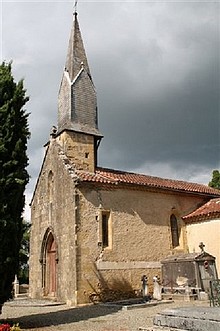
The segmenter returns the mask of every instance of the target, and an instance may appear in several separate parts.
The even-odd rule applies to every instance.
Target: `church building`
[[[116,298],[135,295],[141,288],[141,279],[144,274],[148,277],[150,287],[154,275],[160,276],[162,259],[169,255],[188,252],[186,224],[182,217],[193,212],[211,199],[220,197],[219,191],[204,185],[173,180],[99,167],[97,163],[98,148],[103,136],[98,127],[97,104],[96,92],[89,68],[77,17],[75,12],[72,26],[67,55],[58,97],[58,125],[52,129],[49,140],[45,146],[45,155],[31,203],[30,279],[30,298],[51,298],[74,306],[96,300],[112,300]]]

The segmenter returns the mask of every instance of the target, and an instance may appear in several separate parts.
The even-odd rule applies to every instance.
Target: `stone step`
[[[219,308],[215,307],[185,307],[183,308],[177,308],[164,310],[164,311],[154,317],[154,325],[158,327],[164,327],[169,328],[166,330],[172,330],[172,327],[175,331],[177,330],[202,331],[220,331],[220,312]],[[161,328],[165,331],[166,329]]]
[[[27,293],[18,293],[20,294],[16,294],[15,298],[18,299],[28,298],[29,294]]]

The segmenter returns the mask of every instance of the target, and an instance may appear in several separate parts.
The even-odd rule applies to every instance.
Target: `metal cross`
[[[77,13],[77,6],[78,0],[75,0],[74,5],[74,13]]]

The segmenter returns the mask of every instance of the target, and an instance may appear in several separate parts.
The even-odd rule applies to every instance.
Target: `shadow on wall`
[[[103,210],[110,210],[113,214],[115,219],[121,217],[124,219],[126,214],[126,219],[130,222],[132,219],[135,223],[138,219],[141,223],[148,225],[164,226],[166,227],[169,221],[169,217],[172,210],[173,206],[176,206],[179,216],[186,214],[186,211],[180,208],[181,203],[181,199],[172,194],[170,199],[170,196],[166,194],[162,193],[154,193],[145,191],[127,190],[117,190],[117,194],[114,190],[106,190],[94,189],[90,191],[82,191],[84,198],[91,204],[96,208],[100,208],[100,204]],[[192,202],[192,206],[190,206],[190,210],[194,210],[196,207],[198,205]],[[161,202],[163,200],[163,208]]]
[[[101,273],[97,268],[95,262],[94,265],[94,272],[98,281],[97,285],[95,288],[87,278],[87,281],[92,289],[93,291],[89,294],[89,298],[90,302],[94,303],[101,302],[111,302],[120,300],[124,300],[132,298],[136,298],[140,296],[140,293],[137,293],[137,291],[133,289],[131,283],[127,280],[122,277],[123,278],[117,278],[111,277],[111,280],[106,280]]]

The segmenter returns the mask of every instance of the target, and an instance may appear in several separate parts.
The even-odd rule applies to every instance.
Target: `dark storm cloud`
[[[158,162],[168,162],[180,161],[184,163],[188,162],[207,165],[219,161],[219,156],[218,152],[219,144],[219,103],[217,86],[218,74],[211,70],[207,73],[202,71],[199,73],[195,73],[186,77],[185,82],[170,91],[166,89],[166,93],[158,91],[157,98],[144,97],[144,91],[141,99],[130,97],[127,102],[122,98],[121,106],[117,99],[114,103],[117,108],[117,112],[108,107],[108,121],[102,124],[107,127],[103,130],[109,134],[109,140],[113,140],[112,145],[117,147],[118,150],[124,152],[119,154],[121,158],[116,161],[119,167],[125,164],[126,168],[131,167],[136,167],[142,162],[148,160]],[[209,90],[212,85],[216,87]],[[106,146],[110,149],[112,146]]]
[[[219,3],[215,2],[90,2],[80,0],[78,4],[79,20],[82,34],[93,78],[97,91],[99,110],[99,127],[104,136],[99,152],[99,161],[102,166],[147,173],[162,176],[208,183],[212,169],[219,168],[219,123],[219,90],[220,86],[219,41],[220,37],[219,24]],[[66,54],[72,19],[73,2],[27,2],[2,2],[2,55],[5,60],[13,59],[16,79],[24,77],[30,100],[27,106],[30,116],[30,128],[32,135],[29,145],[30,171],[32,179],[27,191],[28,198],[32,194],[35,181],[39,172],[43,156],[43,146],[48,140],[50,129],[57,122],[57,96]]]
[[[213,5],[209,6],[205,5],[197,12],[191,12],[190,9],[196,10],[199,5],[178,4],[178,6],[167,4],[162,14],[167,18],[157,22],[156,32],[147,33],[141,32],[135,36],[128,30],[128,38],[121,38],[121,45],[120,53],[116,53],[110,49],[104,55],[105,69],[108,73],[105,96],[102,101],[101,107],[105,110],[105,118],[100,111],[100,120],[102,125],[102,115],[104,131],[109,137],[102,143],[103,151],[109,150],[109,155],[103,152],[103,163],[107,162],[114,166],[127,169],[136,168],[142,163],[148,162],[181,163],[183,168],[187,164],[207,165],[213,167],[219,164],[219,69],[219,40],[218,15]],[[167,24],[164,31],[164,20]],[[134,19],[133,24],[139,24]],[[169,12],[171,19],[167,17]]]

